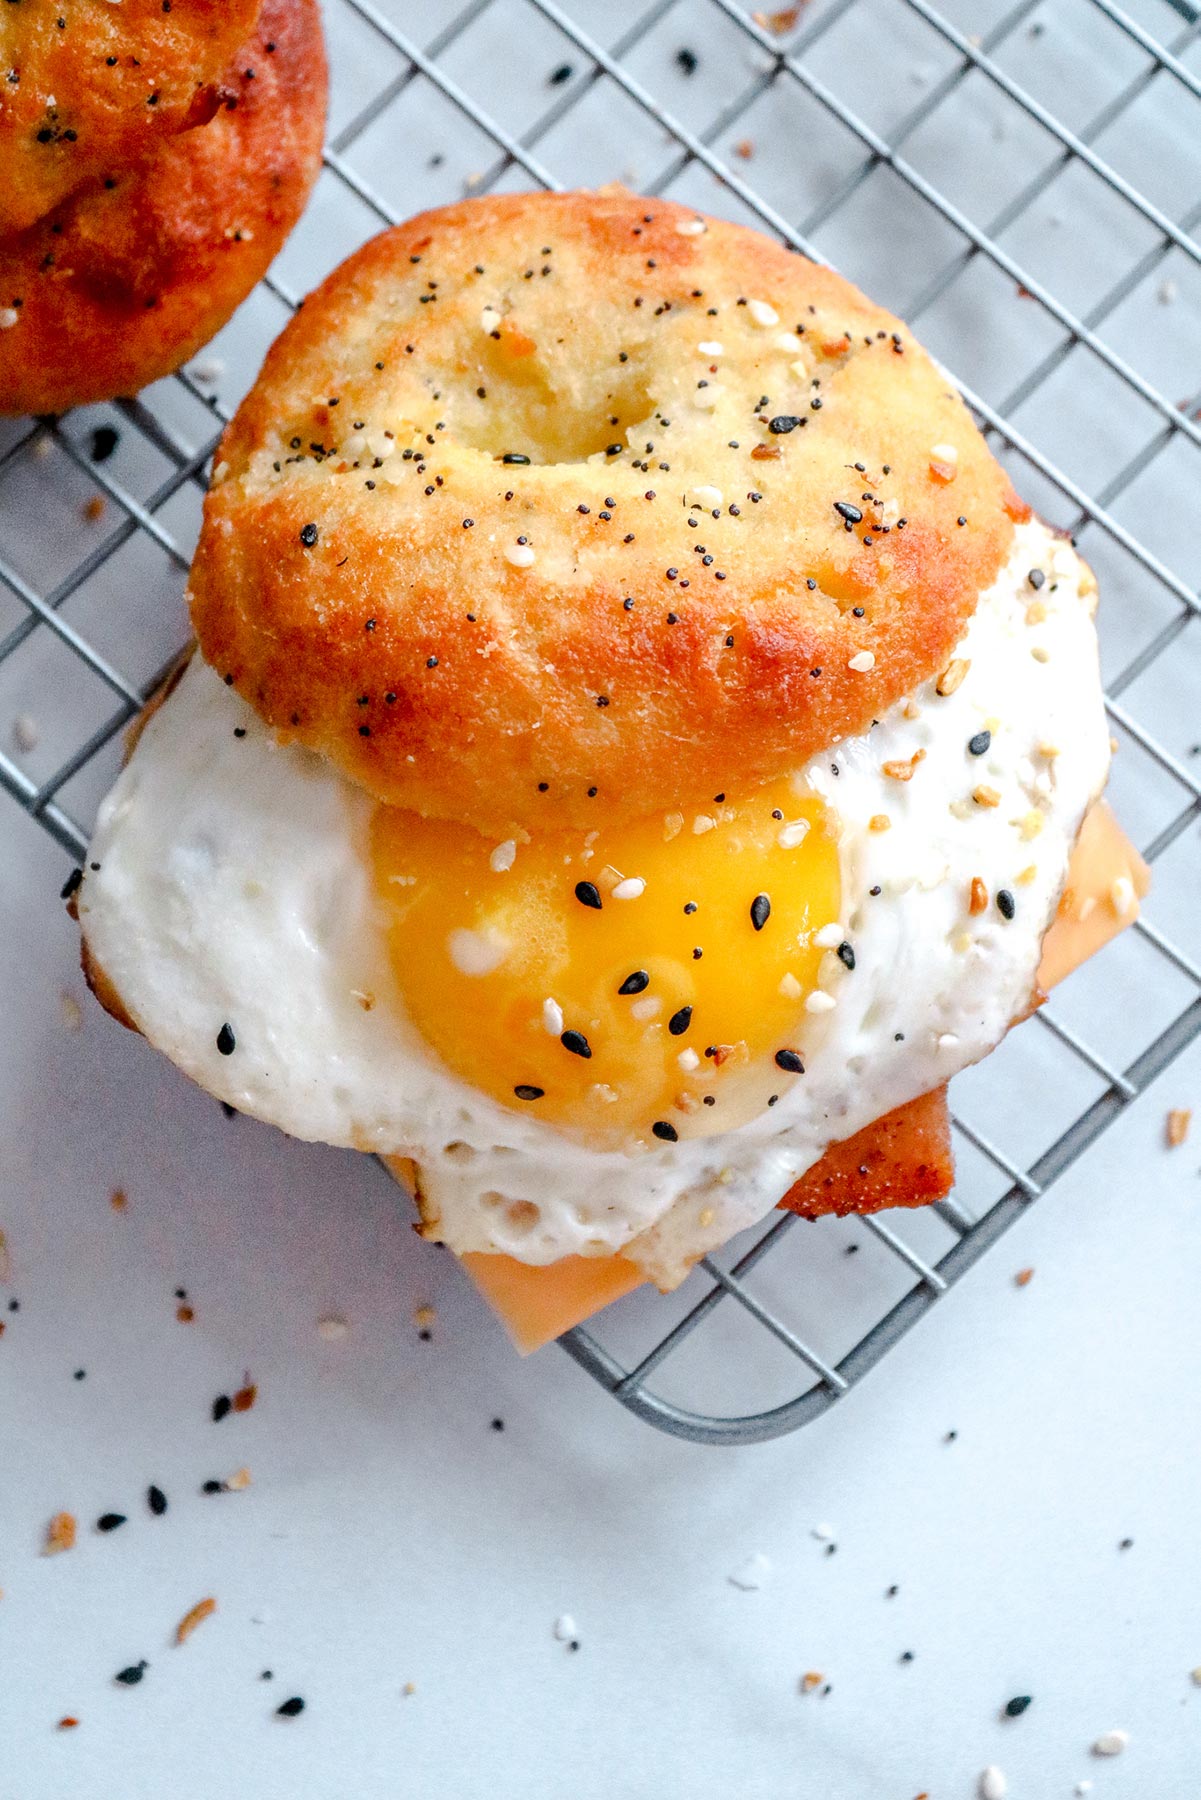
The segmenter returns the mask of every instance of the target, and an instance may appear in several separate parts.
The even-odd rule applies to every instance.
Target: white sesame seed
[[[502,322],[502,316],[494,307],[488,306],[483,309],[480,318],[480,329],[487,335],[498,329]]]
[[[1090,1794],[1093,1790],[1094,1783],[1089,1779],[1082,1779],[1075,1784],[1073,1791],[1074,1795],[1079,1796],[1084,1796]]]
[[[715,358],[724,355],[724,346],[718,341],[709,340],[698,343],[697,348],[698,352],[706,357]]]
[[[821,990],[814,990],[807,997],[805,1003],[805,1011],[816,1014],[827,1012],[834,1009],[836,1002],[835,997]]]
[[[28,753],[36,749],[40,736],[39,728],[35,719],[29,714],[18,714],[12,725],[12,738],[14,746],[19,753]]]
[[[998,1765],[989,1765],[981,1772],[978,1782],[978,1794],[981,1800],[1004,1800],[1008,1792],[1008,1781]]]
[[[544,1028],[549,1035],[556,1038],[560,1037],[564,1028],[564,1017],[562,1009],[558,1002],[548,996],[543,1002],[542,1013],[542,1019]]]
[[[723,501],[722,489],[709,485],[702,485],[692,489],[692,498],[696,504],[707,509],[713,509],[721,506]]]
[[[641,897],[647,884],[643,878],[635,877],[630,877],[622,880],[615,885],[612,891],[612,898],[619,900],[631,900]]]
[[[711,411],[715,409],[721,396],[721,391],[715,384],[695,391],[692,397],[692,403],[698,409],[704,411]]]
[[[755,1591],[761,1588],[771,1573],[772,1566],[769,1558],[762,1553],[754,1553],[736,1570],[729,1575],[728,1579],[731,1584],[744,1591]]]
[[[786,353],[794,352],[797,347],[797,341],[795,335],[783,330],[773,339],[774,347]]]
[[[1119,919],[1126,919],[1132,916],[1136,909],[1136,897],[1132,881],[1126,876],[1116,878],[1110,885],[1109,898],[1112,909]]]
[[[833,1526],[825,1522],[821,1522],[811,1527],[811,1536],[821,1542],[832,1541],[836,1535]]]
[[[800,983],[790,971],[784,974],[780,981],[778,991],[782,997],[792,1000],[796,1000],[800,998],[803,990]]]
[[[1127,1746],[1130,1740],[1128,1732],[1122,1729],[1112,1729],[1101,1734],[1092,1745],[1092,1750],[1095,1755],[1103,1757],[1112,1757],[1121,1754]]]
[[[1033,659],[1041,664],[1045,664],[1049,662],[1050,658],[1050,651],[1043,645],[1036,645],[1031,648],[1031,655]]]
[[[507,562],[515,568],[528,568],[535,562],[535,551],[530,545],[515,544],[505,547],[504,555]]]
[[[678,234],[688,237],[703,235],[707,230],[707,223],[702,218],[692,218],[678,221],[675,228]]]
[[[954,445],[940,443],[932,446],[930,452],[931,459],[950,464],[958,463],[958,450]]]
[[[7,307],[0,309],[0,330],[6,330],[15,327],[19,321],[19,313],[17,309]]]
[[[507,872],[514,864],[517,846],[515,840],[509,839],[498,845],[492,850],[490,857],[490,867],[492,871],[498,873]]]
[[[875,665],[875,657],[873,652],[866,650],[857,653],[848,660],[847,668],[854,672],[869,672]]]
[[[700,1066],[700,1059],[694,1048],[688,1048],[678,1054],[677,1059],[678,1067],[687,1072],[692,1072]]]
[[[836,949],[843,940],[844,934],[842,927],[836,922],[831,922],[818,929],[813,935],[812,941],[818,947],[824,949]]]
[[[955,1048],[959,1043],[959,1039],[957,1035],[952,1033],[941,1033],[937,1039],[937,1049],[945,1051]]]
[[[774,327],[779,324],[779,316],[773,307],[765,301],[757,299],[751,299],[748,303],[747,310],[754,323],[761,328],[765,329]]]
[[[578,1633],[576,1623],[573,1617],[568,1614],[563,1614],[556,1619],[553,1626],[553,1635],[558,1642],[569,1642],[578,1640]]]
[[[701,835],[716,827],[716,821],[708,815],[698,815],[694,818],[692,830],[695,835]]]
[[[662,1002],[658,997],[651,995],[645,995],[632,1003],[630,1010],[631,1014],[638,1023],[649,1022],[656,1018],[661,1009]]]
[[[810,822],[806,819],[803,818],[785,823],[777,834],[777,842],[780,848],[789,849],[798,847],[808,835],[810,828]]]
[[[447,953],[455,967],[466,976],[481,977],[493,972],[507,956],[509,946],[500,940],[469,929],[457,928],[450,933],[446,942]]]
[[[349,1330],[349,1325],[345,1317],[335,1314],[327,1314],[318,1319],[316,1327],[318,1335],[325,1341],[336,1341],[345,1337]]]
[[[1201,1686],[1201,1664],[1190,1671],[1190,1678],[1195,1685]]]

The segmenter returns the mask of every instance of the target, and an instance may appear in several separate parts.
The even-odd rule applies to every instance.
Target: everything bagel
[[[326,69],[318,0],[266,0],[258,26],[226,73],[222,109],[209,123],[168,140],[131,170],[72,196],[31,227],[1,240],[0,244],[0,413],[49,413],[118,395],[131,394],[179,367],[218,331],[265,272],[298,218],[321,165]]]
[[[586,822],[600,801],[609,816],[634,816],[775,777],[870,721],[942,666],[1007,556],[1015,520],[1028,516],[945,378],[897,321],[837,276],[754,233],[666,202],[608,191],[479,198],[423,215],[367,244],[320,287],[282,334],[220,447],[191,583],[193,616],[204,655],[279,732],[319,751],[381,800],[495,831],[542,821]]]
[[[119,5],[110,0],[9,0],[0,13],[0,231],[22,230],[83,184],[117,173],[173,135],[211,119],[221,101],[219,81],[231,56],[250,34],[260,9],[258,0],[123,0]]]

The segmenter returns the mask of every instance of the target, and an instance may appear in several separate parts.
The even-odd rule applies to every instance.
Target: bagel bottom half
[[[267,269],[298,219],[320,168],[328,80],[318,0],[266,0],[257,27],[222,79],[223,102],[213,120],[170,139],[128,171],[73,196],[32,227],[0,240],[0,413],[57,413],[82,404],[134,393],[178,368],[222,327]]]

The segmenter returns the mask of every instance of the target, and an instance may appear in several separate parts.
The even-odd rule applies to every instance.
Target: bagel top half
[[[222,99],[219,80],[229,60],[254,27],[261,0],[78,0],[5,0],[0,15],[0,230],[23,230],[83,184],[117,176],[168,137],[211,119]]]
[[[750,231],[665,202],[610,191],[482,197],[422,215],[366,244],[311,296],[283,333],[220,446],[190,589],[202,652],[282,736],[308,744],[381,800],[492,830],[650,813],[779,776],[870,721],[941,667],[1006,559],[1015,520],[1027,516],[948,381],[898,322],[833,273]]]

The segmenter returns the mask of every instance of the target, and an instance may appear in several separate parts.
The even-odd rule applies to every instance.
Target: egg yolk
[[[596,1144],[662,1141],[729,1129],[758,1114],[802,1075],[807,1041],[820,1030],[820,1015],[806,1011],[806,997],[843,964],[814,934],[840,917],[840,882],[835,823],[821,801],[783,780],[739,802],[720,796],[705,810],[584,831],[548,830],[498,847],[464,826],[381,806],[372,823],[375,877],[385,913],[391,964],[409,1018],[448,1067],[504,1105],[578,1131]]]

